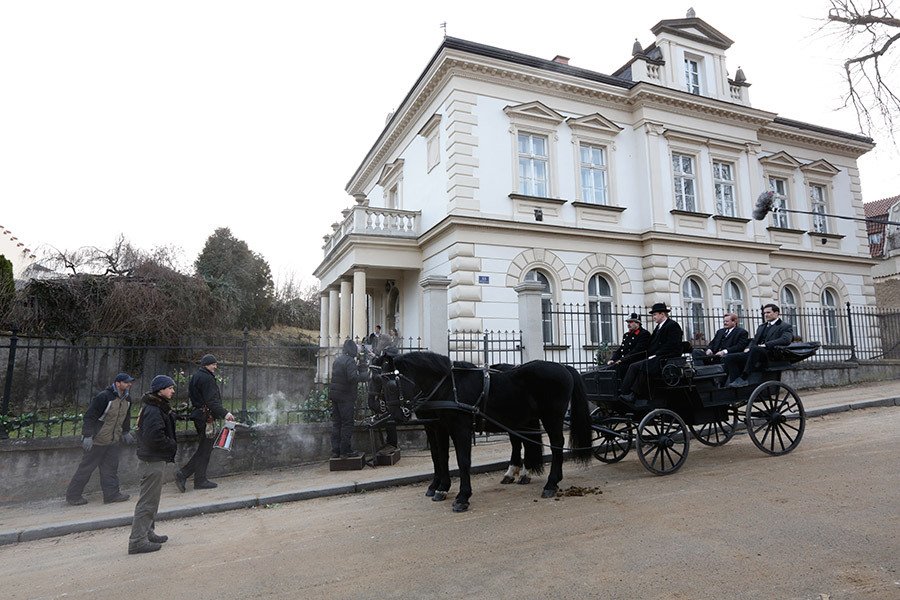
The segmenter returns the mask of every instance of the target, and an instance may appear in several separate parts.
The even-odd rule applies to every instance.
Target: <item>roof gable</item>
[[[663,20],[656,24],[651,30],[657,36],[661,33],[668,33],[672,35],[726,50],[733,44],[732,40],[699,18],[693,17],[691,18]]]

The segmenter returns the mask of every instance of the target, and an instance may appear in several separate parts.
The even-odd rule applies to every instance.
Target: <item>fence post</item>
[[[242,400],[240,418],[241,422],[246,423],[247,421],[247,380],[248,358],[248,343],[249,331],[247,327],[244,327],[243,332],[242,348],[243,352],[242,375]]]
[[[13,326],[10,341],[7,370],[3,393],[2,404],[0,407],[0,416],[4,417],[8,416],[11,393],[17,343],[17,329]],[[5,422],[0,422],[0,439],[8,439],[8,432],[6,429]]]
[[[489,335],[487,330],[485,330],[483,336],[483,364],[486,368],[490,363],[489,352]]]
[[[846,304],[848,323],[848,329],[850,340],[850,346],[851,354],[848,360],[850,362],[859,362],[856,354],[856,346],[853,326],[852,319],[852,314],[851,305],[849,301]]]

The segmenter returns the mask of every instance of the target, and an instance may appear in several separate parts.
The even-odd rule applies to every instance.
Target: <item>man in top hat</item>
[[[635,391],[642,390],[648,377],[657,377],[661,375],[661,360],[680,356],[682,352],[683,331],[680,325],[668,317],[670,310],[665,303],[655,303],[649,311],[655,326],[650,338],[646,359],[634,362],[628,368],[620,392],[620,399],[629,402],[634,400]]]
[[[725,369],[728,374],[728,387],[741,387],[747,385],[750,373],[755,370],[762,370],[773,355],[775,348],[787,346],[793,341],[793,329],[791,324],[784,321],[780,318],[780,309],[777,305],[769,303],[763,306],[764,323],[759,326],[752,341],[744,352],[727,355],[724,361]]]
[[[180,492],[186,492],[186,480],[193,475],[195,489],[215,489],[218,485],[207,478],[207,469],[213,446],[214,440],[206,436],[207,421],[216,419],[235,420],[233,415],[222,406],[220,391],[214,376],[218,366],[216,356],[207,353],[200,359],[200,366],[195,374],[191,376],[188,387],[190,399],[193,407],[191,417],[198,435],[198,448],[188,462],[175,473],[175,482]]]
[[[749,343],[749,333],[743,328],[738,325],[738,316],[734,313],[726,313],[723,318],[724,327],[718,330],[710,344],[706,349],[694,349],[692,353],[694,360],[706,364],[720,363],[727,355],[743,352]]]
[[[121,502],[129,499],[129,495],[121,493],[117,473],[121,441],[131,445],[136,441],[130,427],[130,416],[131,402],[129,394],[134,378],[126,373],[119,373],[112,384],[93,398],[83,417],[82,444],[84,455],[66,491],[66,501],[72,505],[82,505],[88,503],[82,494],[94,470],[99,466],[100,474],[100,484],[103,494],[104,503]]]
[[[646,358],[651,336],[647,330],[643,329],[641,321],[636,313],[631,313],[630,317],[626,319],[627,329],[618,348],[607,363],[607,368],[616,369],[619,379],[623,377],[628,367],[634,362]]]

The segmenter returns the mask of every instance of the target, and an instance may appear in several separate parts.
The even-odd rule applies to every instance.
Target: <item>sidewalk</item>
[[[189,481],[187,493],[179,493],[172,482],[164,486],[158,520],[164,520],[286,502],[365,491],[429,481],[432,474],[431,460],[428,450],[402,450],[402,458],[398,464],[388,467],[366,468],[361,471],[329,472],[327,461],[257,473],[243,473],[217,479],[219,488],[211,490],[193,490]],[[138,489],[123,489],[133,497],[127,502],[104,505],[98,495],[89,497],[89,504],[76,507],[67,505],[63,499],[30,503],[0,509],[0,545],[9,544],[93,530],[130,525]],[[900,381],[863,384],[851,387],[804,391],[799,394],[809,417],[877,406],[900,406]],[[473,447],[473,473],[506,469],[510,448],[505,438],[494,437],[491,441]],[[451,453],[451,468],[456,465]]]

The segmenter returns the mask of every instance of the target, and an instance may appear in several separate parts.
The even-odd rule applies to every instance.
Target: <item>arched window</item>
[[[695,346],[702,345],[706,345],[706,339],[704,321],[704,303],[703,290],[698,280],[694,277],[688,277],[684,282],[682,288],[683,304],[685,309],[686,321],[684,331],[687,340],[691,341]]]
[[[553,339],[552,312],[552,288],[549,280],[546,275],[537,270],[531,270],[526,274],[525,281],[537,282],[543,285],[541,304],[542,310],[542,322],[543,338],[545,343],[552,343]]]
[[[799,306],[798,301],[799,295],[793,287],[786,285],[781,290],[780,297],[781,307],[781,318],[792,325],[795,337],[802,339],[801,326],[799,315]]]
[[[731,279],[726,282],[724,289],[724,301],[726,312],[732,312],[742,317],[744,310],[744,295],[742,287],[736,279]]]
[[[837,294],[831,288],[825,288],[822,293],[821,300],[825,343],[830,344],[840,344],[840,334],[837,317],[838,305]]]
[[[612,289],[608,280],[599,273],[590,278],[588,285],[588,299],[590,338],[591,343],[597,345],[605,343],[613,343],[612,296]]]

